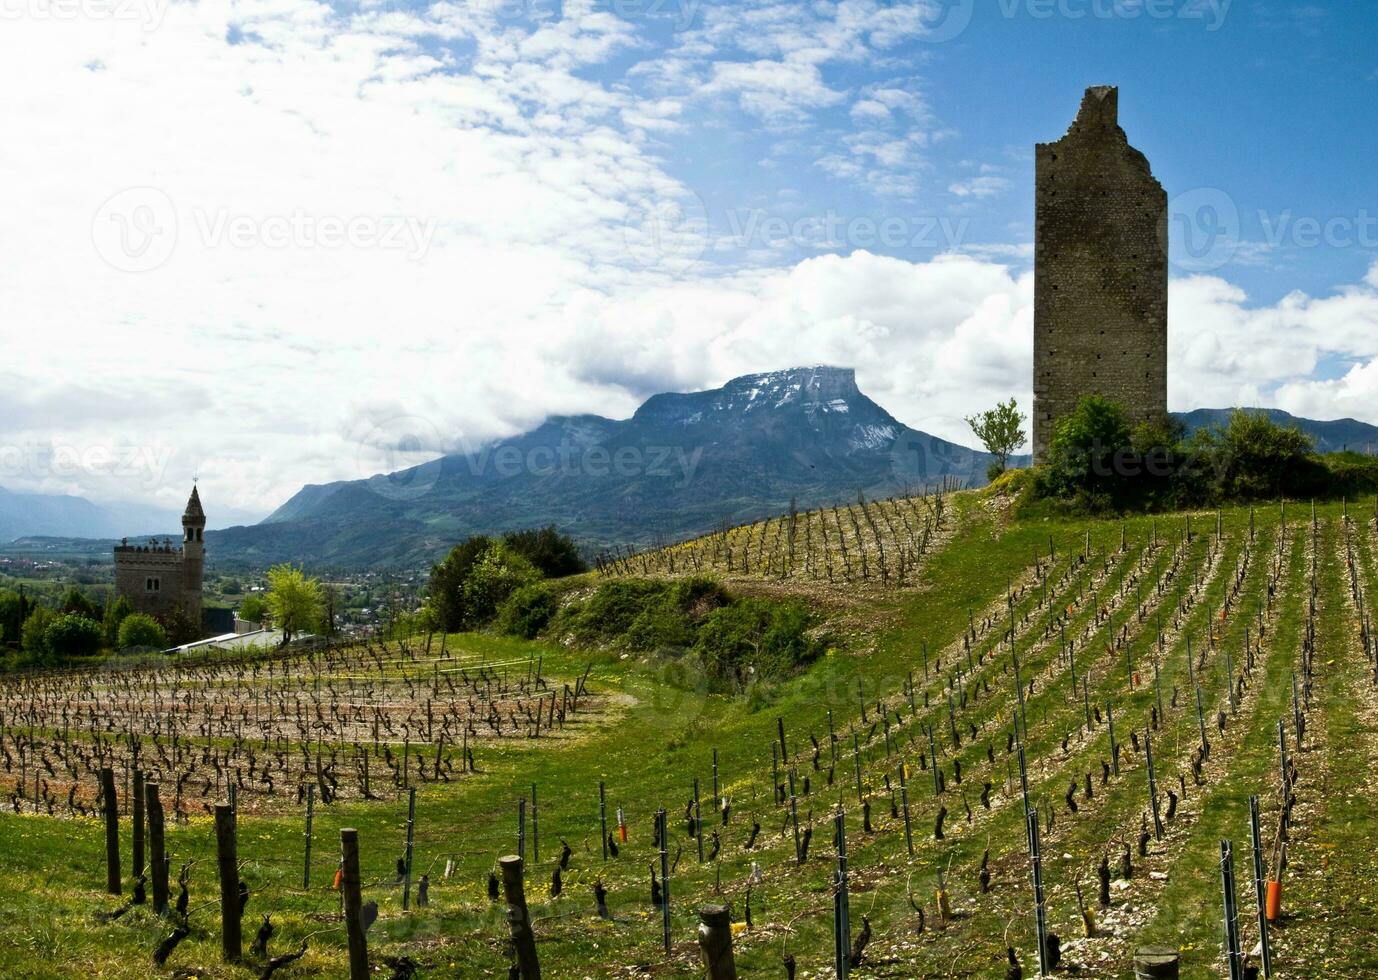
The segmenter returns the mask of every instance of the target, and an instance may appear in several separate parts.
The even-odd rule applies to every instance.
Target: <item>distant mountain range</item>
[[[781,512],[794,501],[801,509],[913,491],[949,478],[971,486],[983,485],[991,456],[905,426],[858,389],[852,369],[821,366],[740,377],[717,389],[690,393],[653,395],[629,419],[613,420],[594,415],[556,416],[529,432],[397,472],[365,479],[306,486],[259,523],[206,532],[210,561],[223,568],[294,560],[319,568],[354,568],[426,564],[469,535],[553,524],[591,551],[615,545],[647,545]],[[179,531],[178,514],[103,508],[79,498],[0,492],[0,540],[38,536],[109,538]],[[1351,449],[1378,453],[1378,427],[1350,419],[1322,423],[1267,409],[1270,417],[1308,432],[1323,452]],[[1226,421],[1230,410],[1202,409],[1177,415],[1190,430]]]
[[[165,509],[141,504],[121,502],[97,503],[79,496],[10,491],[0,487],[0,542],[9,542],[20,538],[111,539],[143,537],[156,534],[180,537],[180,509]],[[243,520],[248,514],[221,511],[219,526],[225,526],[236,519]]]
[[[1279,409],[1248,409],[1252,412],[1263,412],[1280,425],[1297,427],[1312,437],[1318,451],[1325,453],[1340,452],[1346,450],[1378,455],[1378,427],[1352,419],[1318,421],[1297,417]],[[1228,423],[1233,409],[1198,409],[1187,413],[1174,413],[1186,426],[1189,433],[1201,428]]]
[[[589,549],[672,539],[785,510],[793,499],[801,509],[914,490],[948,477],[964,483],[983,483],[990,456],[905,426],[858,389],[852,369],[814,367],[740,377],[715,390],[654,395],[627,420],[614,420],[592,415],[554,417],[528,433],[406,470],[366,479],[305,487],[260,524],[206,535],[213,561],[267,562],[286,559],[340,566],[430,561],[470,534],[553,523]]]

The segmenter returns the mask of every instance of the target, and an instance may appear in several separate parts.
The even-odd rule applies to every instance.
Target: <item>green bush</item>
[[[118,647],[122,650],[141,648],[165,649],[168,645],[166,632],[158,621],[151,616],[141,613],[132,613],[125,616],[118,629]]]
[[[745,598],[711,612],[699,626],[695,649],[711,675],[718,680],[740,688],[757,681],[781,680],[798,668],[813,661],[823,652],[824,642],[807,635],[814,622],[807,608],[799,601],[774,602],[753,598]]]
[[[536,637],[547,625],[555,615],[559,606],[556,594],[550,586],[542,582],[536,582],[519,587],[510,594],[498,609],[497,628],[504,634],[530,639]]]
[[[519,588],[539,580],[539,574],[527,559],[514,552],[500,541],[491,545],[473,565],[464,579],[462,587],[464,626],[470,628],[486,625],[496,617],[500,605]]]
[[[43,632],[43,644],[47,653],[52,656],[69,657],[88,656],[100,650],[103,636],[100,624],[89,617],[76,613],[65,613],[51,621]]]
[[[40,660],[46,659],[50,652],[47,643],[47,628],[58,618],[56,613],[44,606],[35,606],[29,613],[22,627],[22,648],[31,659]]]
[[[111,602],[107,604],[103,615],[102,626],[105,645],[112,647],[118,646],[119,628],[125,618],[134,612],[131,602],[124,596],[118,596]]]
[[[566,576],[586,571],[587,566],[572,539],[557,532],[554,525],[545,528],[504,533],[502,540],[510,549],[528,560],[544,577],[553,578]]]

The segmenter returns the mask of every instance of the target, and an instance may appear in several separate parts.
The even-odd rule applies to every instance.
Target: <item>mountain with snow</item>
[[[629,419],[613,420],[592,415],[552,417],[530,432],[392,474],[303,488],[259,525],[228,529],[206,537],[214,561],[255,563],[290,559],[325,566],[350,567],[428,562],[468,535],[553,523],[590,550],[674,539],[783,511],[793,499],[801,509],[912,491],[947,477],[969,484],[983,484],[990,456],[906,427],[858,389],[852,369],[818,366],[739,377],[714,390],[652,395]]]

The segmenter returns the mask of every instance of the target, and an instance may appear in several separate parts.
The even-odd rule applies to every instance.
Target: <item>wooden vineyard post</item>
[[[100,778],[105,824],[107,878],[107,890],[109,894],[117,895],[121,894],[121,875],[118,830],[119,815],[113,767],[103,767],[100,771]]]
[[[1035,919],[1039,964],[1039,976],[1046,976],[1049,971],[1046,929],[1046,912],[1041,860],[1039,816],[1036,809],[1025,809],[1026,827],[1030,851],[1032,882],[1035,906]]]
[[[669,872],[667,812],[662,808],[656,815],[662,890],[662,936],[665,953],[669,955],[671,951],[671,893]]]
[[[133,873],[136,878],[144,873],[145,857],[145,833],[144,779],[142,770],[136,768],[132,775],[131,812],[132,816],[132,859]]]
[[[732,946],[731,918],[728,907],[724,905],[710,905],[700,908],[700,924],[698,932],[698,941],[709,980],[736,980],[737,976]]]
[[[834,934],[835,972],[838,980],[844,980],[848,976],[850,949],[850,930],[845,818],[845,812],[839,807],[834,816],[834,828],[837,862],[833,883],[834,899]]]
[[[304,836],[304,846],[303,889],[309,889],[310,885],[311,852],[312,848],[314,813],[314,784],[306,784],[306,812]]]
[[[368,980],[369,973],[366,940],[361,914],[362,908],[360,871],[357,830],[353,828],[342,828],[340,832],[342,857],[341,891],[348,944],[350,980]]]
[[[607,861],[609,856],[608,849],[608,842],[607,819],[605,786],[604,781],[599,781],[599,815],[600,821],[603,862]]]
[[[168,870],[164,839],[164,813],[160,798],[160,784],[156,781],[146,781],[144,786],[148,827],[149,860],[152,886],[153,910],[158,916],[166,915],[169,905]]]
[[[222,959],[228,963],[238,962],[242,955],[242,947],[236,831],[236,823],[233,809],[229,803],[215,804],[214,812],[217,852],[217,863],[220,892],[222,944]]]
[[[1243,980],[1243,958],[1240,948],[1240,944],[1233,863],[1232,844],[1227,840],[1220,840],[1220,861],[1222,880],[1224,927],[1224,940],[1230,980]]]
[[[416,787],[410,787],[408,793],[408,815],[406,825],[406,832],[404,862],[404,887],[402,907],[404,912],[409,910],[412,879],[416,797]]]
[[[1164,714],[1162,704],[1162,695],[1161,680],[1158,655],[1155,652],[1154,661],[1154,674],[1155,696],[1157,711],[1157,716],[1161,725],[1164,721]]]
[[[1165,836],[1165,831],[1161,820],[1156,783],[1156,775],[1151,746],[1151,733],[1145,729],[1145,758],[1151,809],[1154,821],[1155,839],[1161,841]]]
[[[911,820],[907,789],[906,764],[902,759],[898,768],[903,818],[907,851],[909,857],[913,859],[914,853],[911,825]]]
[[[777,717],[777,723],[779,746],[781,760],[788,764],[789,757],[786,745],[785,732],[784,725],[782,717]]]
[[[1176,950],[1162,946],[1147,946],[1136,950],[1133,957],[1133,967],[1136,980],[1177,980],[1180,972],[1180,955]]]
[[[1262,851],[1258,796],[1253,794],[1250,799],[1251,845],[1258,923],[1260,935],[1260,946],[1262,973],[1266,979],[1272,976],[1271,952],[1266,911],[1266,881],[1264,859]]]
[[[540,972],[534,934],[524,894],[524,879],[523,860],[518,856],[509,855],[499,859],[505,900],[507,905],[507,917],[512,940],[516,950],[521,980],[539,980]]]

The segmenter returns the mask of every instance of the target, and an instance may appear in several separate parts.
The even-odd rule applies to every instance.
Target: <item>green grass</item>
[[[877,627],[863,655],[835,652],[794,679],[745,699],[712,694],[684,664],[478,636],[450,638],[470,651],[508,660],[542,652],[547,675],[574,677],[593,659],[591,686],[602,702],[597,718],[581,714],[557,738],[484,744],[477,751],[479,774],[420,788],[414,868],[431,872],[431,909],[404,915],[391,873],[403,849],[406,799],[317,807],[312,889],[301,889],[303,825],[299,812],[240,819],[239,852],[251,890],[245,937],[271,911],[278,953],[310,936],[310,953],[279,977],[342,975],[345,958],[337,895],[328,887],[343,825],[359,829],[365,882],[382,915],[368,937],[375,964],[402,953],[420,962],[425,976],[505,976],[510,957],[502,912],[485,897],[485,879],[497,856],[516,850],[516,800],[538,786],[541,851],[526,879],[543,965],[549,976],[700,975],[693,941],[696,905],[713,899],[716,879],[740,918],[753,861],[765,878],[750,891],[754,931],[737,936],[737,963],[745,975],[783,976],[779,957],[792,952],[803,976],[824,976],[831,961],[830,813],[840,801],[847,809],[854,927],[867,915],[874,933],[871,954],[854,976],[999,976],[1007,937],[1032,976],[1035,962],[1022,804],[1005,745],[1016,701],[1004,630],[1006,584],[1027,585],[1012,606],[1021,678],[1035,687],[1027,702],[1030,795],[1056,822],[1044,838],[1050,926],[1067,941],[1080,934],[1073,880],[1094,903],[1096,865],[1112,837],[1134,838],[1147,798],[1141,755],[1128,748],[1130,729],[1148,729],[1159,612],[1168,632],[1160,663],[1165,703],[1178,685],[1179,706],[1167,709],[1153,743],[1164,802],[1197,739],[1194,703],[1186,684],[1186,635],[1199,651],[1212,621],[1220,635],[1199,678],[1208,714],[1225,700],[1225,647],[1242,667],[1243,632],[1261,598],[1279,531],[1276,508],[1259,511],[1254,549],[1233,611],[1221,627],[1218,618],[1249,536],[1248,510],[1225,511],[1219,552],[1208,562],[1215,516],[1198,515],[1174,577],[1156,591],[1181,542],[1183,517],[1158,517],[1159,548],[1149,549],[1152,518],[1131,518],[1120,553],[1121,522],[1040,520],[1006,523],[971,495],[955,501],[960,531],[922,567],[920,589],[874,597]],[[1127,976],[1134,945],[1163,939],[1183,949],[1185,976],[1220,975],[1218,839],[1235,840],[1241,909],[1251,910],[1246,799],[1255,792],[1265,799],[1265,826],[1277,809],[1275,719],[1286,714],[1305,616],[1308,523],[1293,507],[1287,566],[1246,700],[1222,737],[1212,728],[1209,784],[1190,790],[1177,819],[1102,920],[1117,932],[1068,948],[1087,976]],[[1339,507],[1321,509],[1319,663],[1334,660],[1319,679],[1311,724],[1323,727],[1329,779],[1297,828],[1296,866],[1359,853],[1342,906],[1320,884],[1287,886],[1292,919],[1278,934],[1280,968],[1304,961],[1303,936],[1344,946],[1329,975],[1357,976],[1377,963],[1366,929],[1374,836],[1368,756],[1340,750],[1376,735],[1357,697],[1368,682],[1336,553]],[[102,892],[104,855],[99,822],[0,814],[0,959],[7,975],[145,977],[150,951],[170,928],[139,908],[110,924],[93,915],[119,903]],[[194,860],[192,934],[169,963],[205,976],[251,976],[253,970],[219,964],[212,827],[201,817],[168,830],[173,861]],[[783,808],[772,801],[771,758],[778,718],[784,718],[791,761],[812,786],[798,808],[815,826],[809,862],[796,866]],[[651,815],[668,809],[672,847],[684,847],[672,885],[674,948],[667,958],[649,896]],[[1092,704],[1114,704],[1117,734],[1125,747],[1119,776],[1099,785],[1100,760],[1110,758],[1106,725],[1084,731],[1082,696],[1072,697],[1057,626],[1076,642],[1078,673],[1090,670]],[[723,833],[719,865],[700,865],[682,818],[697,777],[707,826]],[[631,838],[616,861],[600,860],[597,794],[599,781],[607,785],[610,823],[618,806],[627,813]],[[906,759],[915,856],[910,859],[883,780],[898,788],[900,758]],[[1128,652],[1143,681],[1129,690],[1122,647],[1107,651],[1103,608],[1128,629]],[[875,832],[862,833],[851,747],[856,732]],[[710,807],[713,749],[733,816],[724,830]],[[561,837],[576,851],[559,899],[547,892]],[[923,724],[932,725],[948,790],[935,800]],[[940,869],[959,917],[937,929],[934,894]],[[1047,605],[1032,575],[1035,554],[1046,565],[1050,535],[1055,546]],[[951,745],[946,683],[959,665],[965,676],[950,689],[963,743]],[[615,923],[594,917],[591,887],[602,876]],[[839,737],[833,787],[827,788],[829,710]],[[990,847],[993,892],[979,895],[975,872]],[[979,633],[969,670],[961,641],[973,609]],[[1363,572],[1377,596],[1373,540],[1363,540]],[[948,807],[944,841],[932,839],[938,806]],[[1087,771],[1095,775],[1095,800],[1084,802],[1079,785]],[[763,828],[755,851],[743,848],[754,815]],[[1062,797],[1075,777],[1079,812],[1071,815]],[[928,929],[920,936],[909,893],[925,909]],[[813,771],[809,734],[821,744],[821,770]],[[977,800],[985,780],[993,784],[989,812]],[[875,705],[880,700],[890,723],[890,750]],[[1089,528],[1095,556],[1078,561]],[[439,873],[449,857],[459,869],[448,882]],[[915,713],[903,690],[913,674]],[[963,762],[962,784],[953,781],[953,759]],[[962,791],[974,812],[967,825]]]

